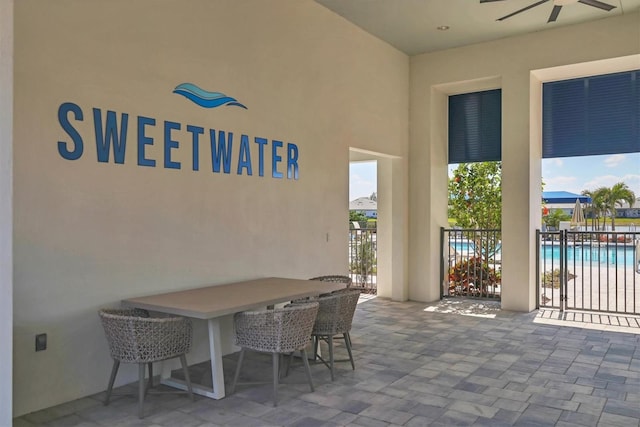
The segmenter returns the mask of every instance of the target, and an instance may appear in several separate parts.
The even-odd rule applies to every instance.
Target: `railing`
[[[353,286],[357,286],[362,288],[365,293],[377,294],[377,232],[376,223],[359,222],[352,222],[350,227],[349,244],[349,261],[350,275],[353,281]]]
[[[539,307],[631,314],[640,314],[640,232],[632,231],[621,232],[601,231],[573,231],[564,230],[552,232],[537,232],[538,250],[537,276],[539,285],[538,290]]]
[[[640,315],[640,231],[569,231],[537,232],[537,261],[536,266],[538,307],[605,312]],[[441,228],[442,255],[441,282],[441,296],[467,296],[485,298],[500,298],[502,289],[501,268],[501,230],[447,229]]]
[[[449,229],[441,228],[442,259],[441,276],[441,297],[448,296],[470,296],[474,297],[499,299],[501,294],[501,231],[496,229]]]

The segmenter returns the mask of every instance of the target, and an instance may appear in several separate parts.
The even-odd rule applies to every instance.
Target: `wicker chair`
[[[311,333],[319,306],[316,302],[292,306],[262,311],[248,311],[235,314],[234,320],[236,343],[241,349],[230,393],[234,392],[240,372],[246,349],[247,350],[272,354],[273,372],[273,398],[274,406],[277,406],[277,396],[280,373],[280,355],[285,354],[291,354],[296,351],[300,350],[302,354],[308,382],[312,392],[314,388],[305,348],[311,337]]]
[[[332,382],[335,377],[334,362],[350,361],[352,367],[355,371],[355,364],[353,359],[350,332],[355,311],[360,294],[360,290],[345,290],[321,297],[317,300],[319,304],[319,308],[312,332],[312,336],[314,340],[314,358],[318,358],[322,362],[330,369]],[[349,359],[339,360],[335,360],[334,353],[333,342],[334,338],[343,339],[349,355]],[[318,348],[320,339],[328,343],[329,361],[324,360],[318,353]],[[343,335],[340,337],[335,337],[338,335]]]
[[[308,279],[313,280],[319,281],[339,283],[343,283],[347,284],[345,288],[328,293],[324,294],[320,294],[320,297],[332,294],[333,293],[344,292],[350,288],[352,284],[352,280],[349,276],[341,275],[327,275],[323,276],[319,276]],[[318,296],[313,296],[296,299],[290,302],[296,304],[300,303],[304,303],[318,300]]]
[[[315,280],[329,282],[344,283],[346,284],[346,288],[350,288],[352,284],[352,280],[349,276],[343,275],[327,275],[323,276],[320,276],[314,277],[308,280]]]
[[[145,365],[148,365],[149,375],[148,388],[153,387],[153,362],[161,361],[179,357],[183,368],[189,396],[193,400],[192,388],[187,367],[185,354],[190,351],[192,340],[192,325],[189,319],[181,317],[149,317],[147,310],[133,309],[101,309],[99,313],[114,363],[109,381],[104,404],[108,406],[114,382],[120,363],[137,363],[139,367],[138,396],[138,418],[143,418],[143,410],[144,398],[147,391],[145,387]]]

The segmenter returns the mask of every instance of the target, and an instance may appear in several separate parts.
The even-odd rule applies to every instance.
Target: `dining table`
[[[210,285],[202,287],[131,298],[121,300],[124,306],[144,309],[157,312],[188,317],[207,321],[212,381],[212,387],[200,384],[193,384],[192,388],[194,393],[216,399],[225,398],[225,392],[221,343],[221,318],[238,312],[269,307],[281,303],[301,298],[317,296],[344,288],[346,284],[313,280],[276,277],[267,277],[222,284]],[[171,377],[171,372],[163,369],[161,383],[184,390],[188,388],[183,380]]]

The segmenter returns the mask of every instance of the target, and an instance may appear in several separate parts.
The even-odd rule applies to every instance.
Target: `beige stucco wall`
[[[448,93],[503,87],[503,230],[504,308],[528,311],[534,307],[534,231],[539,223],[539,134],[529,124],[536,116],[530,102],[543,69],[640,53],[640,15],[636,14],[445,51],[409,58],[309,0],[203,0],[177,1],[22,0],[15,5],[14,214],[13,236],[14,280],[14,416],[103,390],[111,366],[96,310],[126,297],[260,276],[304,277],[347,270],[348,148],[360,149],[381,159],[381,214],[391,219],[379,238],[388,242],[380,251],[387,254],[380,266],[381,293],[392,298],[431,301],[439,298],[439,227],[446,224],[446,102]],[[201,171],[191,171],[190,135],[183,129],[189,124],[235,133],[236,144],[241,134],[296,143],[300,152],[300,180],[273,179],[268,175],[258,178],[253,152],[254,176],[224,175],[211,173],[207,149],[201,148]],[[129,135],[125,164],[97,163],[93,127],[93,107],[130,114]],[[84,137],[85,151],[80,160],[64,160],[57,151],[57,141],[70,139],[58,124],[57,111],[62,102],[74,102],[82,108],[85,120],[74,124]],[[204,111],[171,91],[186,80],[232,95],[249,107],[247,111],[232,106]],[[147,133],[157,140],[146,152],[159,163],[154,169],[136,165],[136,116],[155,117],[158,125]],[[182,124],[174,159],[183,163],[180,171],[162,167],[162,124],[166,119]],[[198,324],[192,362],[206,358],[204,327]],[[49,334],[49,350],[34,353],[34,334]],[[134,380],[135,369],[124,369],[118,383]],[[6,166],[1,168],[0,191],[10,182]],[[0,214],[0,234],[12,222]],[[229,334],[223,339],[227,352],[232,348]],[[2,136],[11,128],[0,120]],[[0,250],[0,263],[11,258]],[[1,291],[12,290],[0,279]],[[1,144],[2,155],[12,147]]]
[[[13,0],[0,0],[0,349],[0,425],[11,425],[12,411],[12,339],[13,300],[12,225],[12,153],[13,65]]]
[[[530,127],[529,122],[539,116],[540,81],[532,77],[532,70],[549,69],[546,75],[553,76],[555,67],[640,54],[640,14],[636,13],[541,32],[412,57],[411,68],[409,187],[410,234],[409,251],[409,295],[412,300],[435,301],[439,296],[440,243],[439,228],[447,225],[446,200],[447,171],[446,126],[447,94],[502,87],[502,192],[503,200],[502,223],[502,280],[503,284],[502,307],[509,310],[530,311],[535,307],[535,230],[540,225],[541,173],[540,159],[541,153],[539,127]],[[579,72],[588,73],[590,68],[587,64]],[[636,68],[640,68],[640,59],[634,59]],[[593,72],[601,71],[592,67]]]
[[[14,269],[14,416],[105,390],[111,363],[97,313],[99,306],[117,305],[122,298],[255,277],[272,276],[305,277],[347,271],[348,183],[349,146],[407,159],[409,58],[309,0],[173,1],[22,0],[15,5]],[[212,173],[208,140],[208,128],[233,132],[236,145],[241,135],[278,140],[299,146],[299,180],[271,178],[270,150],[266,150],[265,177],[258,177],[256,151],[252,153],[254,176],[237,175],[235,155],[230,175]],[[92,109],[130,114],[125,164],[97,163]],[[85,120],[72,122],[84,139],[84,154],[77,160],[65,160],[58,152],[58,141],[71,141],[58,122],[58,106],[69,101],[81,107]],[[183,81],[232,95],[248,107],[200,108],[171,91]],[[146,154],[157,161],[156,168],[137,166],[137,116],[155,117],[156,126],[146,130],[156,141]],[[180,170],[163,168],[163,123],[167,119],[181,124],[172,160],[183,162]],[[191,140],[186,125],[203,126],[199,172],[191,169]],[[203,324],[198,324],[191,362],[205,359],[207,350]],[[35,353],[34,335],[48,333],[49,349]],[[122,369],[119,384],[135,379],[135,368]],[[223,340],[227,352],[231,349],[229,333]]]

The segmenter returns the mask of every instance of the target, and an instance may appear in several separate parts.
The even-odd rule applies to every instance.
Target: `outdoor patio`
[[[404,425],[409,426],[439,425],[594,426],[640,426],[640,318],[631,316],[590,315],[543,310],[526,314],[501,311],[497,302],[451,299],[434,304],[409,302],[399,303],[363,294],[357,310],[352,333],[356,370],[352,371],[348,363],[339,363],[335,382],[331,382],[328,369],[321,364],[311,365],[316,391],[310,394],[300,363],[296,364],[280,389],[279,407],[272,407],[271,386],[240,386],[237,393],[219,401],[197,396],[193,403],[184,395],[154,395],[147,398],[144,419],[138,420],[136,396],[116,396],[108,407],[101,404],[103,393],[14,419],[14,426],[46,425],[51,426],[326,426],[349,425],[372,426]],[[250,358],[246,363],[244,373],[253,378],[270,379],[270,356]],[[236,354],[225,357],[226,380],[232,378],[236,358]],[[196,382],[207,364],[191,367]],[[135,392],[135,384],[116,390]],[[337,349],[339,358],[345,353],[342,347]]]

